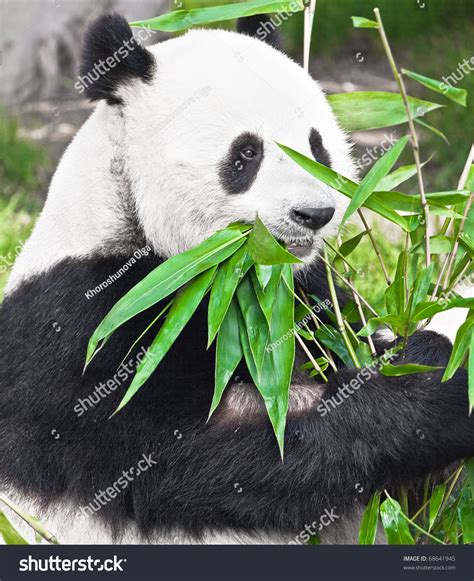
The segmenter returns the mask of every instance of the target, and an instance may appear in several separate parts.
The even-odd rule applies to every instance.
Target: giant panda
[[[303,288],[325,300],[329,295],[319,257],[323,238],[336,232],[346,205],[340,194],[318,183],[283,154],[275,142],[284,143],[352,178],[355,174],[347,137],[339,127],[318,83],[272,44],[255,37],[255,20],[239,22],[239,31],[195,30],[147,48],[134,44],[128,23],[119,15],[106,14],[92,24],[86,36],[81,74],[85,76],[98,62],[112,56],[116,63],[84,90],[97,107],[67,149],[52,180],[44,209],[12,272],[0,314],[0,491],[42,522],[63,543],[304,543],[316,529],[324,543],[356,543],[361,510],[376,489],[416,485],[422,478],[474,453],[474,420],[468,416],[466,371],[460,370],[449,383],[441,384],[441,371],[397,379],[341,366],[325,386],[295,371],[291,392],[283,463],[262,403],[244,368],[238,370],[215,415],[206,423],[213,391],[214,349],[206,350],[206,308],[201,307],[153,376],[123,411],[111,418],[143,353],[137,350],[118,366],[129,347],[155,315],[154,308],[135,318],[118,331],[82,375],[87,341],[99,322],[121,296],[164,260],[195,245],[233,221],[253,222],[257,213],[276,236],[304,261],[295,273]],[[452,348],[448,339],[434,331],[417,332],[408,340],[407,357],[412,363],[445,366]],[[351,381],[360,382],[360,388],[323,415],[320,403],[334,397]],[[124,59],[113,57],[125,43],[133,47]],[[380,339],[377,346],[381,353],[390,341]],[[147,347],[152,337],[146,334],[139,345]]]

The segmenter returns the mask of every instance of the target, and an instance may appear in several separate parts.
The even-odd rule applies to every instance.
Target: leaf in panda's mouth
[[[216,233],[196,247],[169,259],[155,269],[118,301],[100,324],[90,339],[87,352],[86,366],[118,328],[140,312],[153,306],[176,292],[169,312],[144,358],[137,367],[134,377],[115,413],[127,404],[155,371],[208,292],[211,296],[208,309],[208,347],[217,339],[214,397],[212,402],[210,415],[214,412],[238,364],[244,359],[256,386],[263,399],[283,458],[284,435],[295,349],[294,320],[294,301],[293,278],[291,264],[302,262],[274,238],[258,216],[253,227],[234,224]],[[310,251],[311,245],[293,245],[295,252]],[[289,335],[282,342],[280,337]]]

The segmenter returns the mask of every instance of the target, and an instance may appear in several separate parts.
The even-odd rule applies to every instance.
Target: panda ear
[[[237,19],[237,32],[245,34],[259,39],[279,50],[283,49],[282,37],[278,29],[268,16],[269,15],[255,15]]]
[[[120,105],[124,102],[119,95],[120,87],[135,79],[148,83],[152,80],[156,67],[154,56],[134,38],[131,28],[123,17],[117,14],[104,14],[91,24],[85,35],[80,71],[80,78],[76,86],[80,92],[85,92],[89,99],[94,100],[105,99],[110,105]]]

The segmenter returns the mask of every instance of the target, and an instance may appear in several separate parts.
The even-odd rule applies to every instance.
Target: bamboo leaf
[[[469,484],[471,496],[471,498],[474,502],[474,458],[465,461],[465,467]]]
[[[253,264],[246,261],[248,255],[246,245],[244,245],[234,254],[223,263],[218,270],[211,290],[208,311],[208,347],[211,345],[226,314],[241,277],[245,274],[244,267],[248,269]]]
[[[3,538],[6,545],[27,545],[29,544],[16,529],[9,521],[3,511],[0,511],[0,534]]]
[[[452,249],[454,245],[454,240],[450,236],[442,235],[430,236],[430,254],[444,254],[449,253]],[[425,242],[424,240],[410,248],[413,253],[425,255],[426,253],[425,245],[424,247]]]
[[[419,321],[433,317],[436,314],[450,309],[459,307],[462,308],[474,308],[474,297],[470,297],[466,298],[462,297],[455,297],[450,299],[445,299],[434,302],[431,301],[419,303],[415,309],[412,317],[414,321]]]
[[[379,92],[351,92],[329,95],[328,100],[339,122],[346,131],[361,131],[392,126],[407,122],[407,117],[401,96],[397,93]],[[411,97],[408,100],[411,113],[414,118],[422,116],[431,111],[442,107],[442,105],[425,101]]]
[[[281,149],[294,161],[314,177],[329,186],[335,189],[351,199],[357,190],[357,184],[344,176],[338,174],[329,168],[284,145],[278,144]],[[400,226],[403,230],[408,231],[418,228],[419,222],[408,221],[405,217],[401,216],[391,208],[388,200],[386,204],[382,199],[374,199],[375,193],[364,202],[363,206],[370,209],[394,223]]]
[[[233,298],[229,306],[218,333],[216,352],[215,385],[213,398],[209,414],[209,419],[220,403],[223,393],[229,381],[243,357],[243,352],[240,339],[239,322],[239,307],[235,298]]]
[[[314,332],[315,337],[325,346],[327,347],[337,355],[345,365],[352,368],[354,365],[353,361],[341,336],[330,324],[324,324],[316,330]]]
[[[427,123],[420,119],[415,119],[414,122],[431,132],[439,137],[444,140],[447,145],[450,145],[450,143],[446,136],[442,131],[435,127]]]
[[[376,537],[379,514],[381,493],[377,490],[372,496],[364,511],[359,532],[359,545],[374,545]]]
[[[424,86],[436,92],[444,95],[449,99],[466,108],[467,91],[459,88],[453,87],[444,82],[438,81],[417,73],[402,68],[402,73]]]
[[[403,516],[400,505],[395,499],[387,498],[382,504],[380,508],[380,512],[382,523],[384,528],[388,543],[392,545],[411,545],[415,544],[407,522]]]
[[[468,369],[468,386],[469,408],[469,414],[471,414],[474,407],[474,333],[471,333],[471,338],[469,350]]]
[[[230,4],[185,10],[176,10],[148,20],[131,22],[130,26],[137,27],[141,27],[168,32],[177,32],[188,29],[193,26],[198,26],[256,15],[277,12],[293,14],[304,9],[304,4],[303,0],[295,0],[291,2],[285,1],[254,0],[246,2],[239,2]]]
[[[257,275],[252,272],[252,279],[254,288],[258,301],[267,321],[270,327],[274,305],[282,271],[282,265],[273,265],[272,270],[271,277],[264,291],[262,289],[257,279]]]
[[[384,295],[386,308],[389,314],[402,316],[405,311],[406,303],[406,299],[405,286],[406,286],[404,265],[406,257],[406,252],[402,251],[399,256],[395,276],[392,283],[386,290]]]
[[[163,359],[181,332],[188,322],[206,294],[215,274],[216,265],[194,279],[184,288],[179,291],[167,316],[154,341],[148,349],[144,358],[137,367],[133,380],[114,414],[121,410],[139,390],[152,374]]]
[[[446,491],[446,484],[444,483],[436,486],[430,499],[429,508],[429,526],[428,531],[432,531],[431,530],[435,522],[442,504]]]
[[[346,257],[350,255],[355,249],[358,245],[364,236],[367,235],[367,231],[363,231],[363,232],[342,243],[339,249],[339,253]]]
[[[399,185],[417,174],[417,169],[415,164],[408,165],[402,166],[398,168],[386,176],[379,182],[378,186],[378,190],[387,192],[392,190]],[[427,160],[421,164],[422,168],[427,162]]]
[[[247,245],[249,252],[256,264],[271,265],[290,263],[302,263],[302,261],[290,253],[280,245],[262,222],[257,215],[254,227],[249,236]]]
[[[267,321],[258,301],[250,276],[246,275],[237,288],[237,297],[241,312],[244,319],[252,355],[256,365],[258,377],[260,374],[270,331]]]
[[[353,16],[351,17],[353,24],[354,28],[374,28],[378,29],[379,27],[378,23],[376,21],[370,20],[363,17]]]
[[[403,329],[407,323],[407,317],[400,315],[391,314],[378,317],[374,317],[370,319],[367,323],[357,334],[362,337],[365,337],[373,335],[380,325],[385,324],[390,325],[394,329],[394,333],[397,334],[395,331],[399,329]]]
[[[471,310],[468,315],[466,320],[458,330],[456,336],[449,361],[442,379],[442,382],[448,381],[455,373],[462,363],[471,344],[474,325],[474,311]]]
[[[273,265],[254,264],[254,270],[259,283],[262,290],[264,290],[271,279],[273,271]]]
[[[342,220],[342,224],[358,209],[360,208],[370,195],[376,188],[382,178],[386,176],[400,156],[408,141],[408,136],[402,138],[393,146],[374,164],[357,188],[346,210]]]
[[[394,365],[388,364],[381,367],[380,371],[382,375],[392,377],[397,377],[421,373],[424,373],[441,369],[441,367],[422,365],[414,364]]]
[[[469,499],[464,500],[460,508],[460,513],[461,523],[463,534],[463,544],[469,544],[474,543],[474,500],[467,498]]]
[[[151,272],[116,303],[94,332],[89,341],[86,360],[86,365],[90,363],[99,345],[102,347],[115,330],[130,319],[167,297],[199,274],[225,260],[243,245],[250,226],[244,230],[233,228],[227,228],[216,233],[198,246],[169,259]]]

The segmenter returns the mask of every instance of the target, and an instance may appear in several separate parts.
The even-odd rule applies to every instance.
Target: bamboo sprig
[[[60,544],[56,537],[44,528],[38,520],[32,517],[26,513],[19,507],[4,495],[0,495],[0,502],[2,502],[7,506],[14,512],[24,521],[39,535],[46,540],[49,544]]]
[[[353,290],[352,292],[353,299],[355,303],[362,323],[365,328],[367,322],[358,294]],[[371,336],[368,336],[368,342],[371,353],[373,357],[377,357],[377,353]],[[347,277],[350,281],[350,276],[349,274],[350,270],[348,265],[344,259],[343,261],[344,269]],[[340,240],[338,237],[338,242],[340,246]],[[342,254],[338,253],[342,258]]]
[[[324,262],[326,266],[326,270],[329,289],[339,331],[341,334],[349,354],[356,368],[362,368],[352,344],[349,338],[344,324],[344,320],[340,309],[335,286],[328,258],[327,250],[325,247],[324,252]]]
[[[399,89],[406,113],[411,137],[411,141],[415,163],[417,171],[420,199],[424,215],[426,232],[425,233],[426,265],[428,267],[431,261],[430,252],[429,222],[429,207],[426,199],[422,171],[420,156],[420,148],[412,114],[409,106],[407,93],[402,75],[398,70],[384,28],[379,9],[374,7],[374,12],[379,28],[378,28],[385,51],[395,80]]]
[[[310,361],[315,368],[316,370],[321,376],[325,383],[327,383],[328,379],[308,348],[302,339],[299,335],[297,331],[294,333],[297,340],[304,351],[308,357]]]

